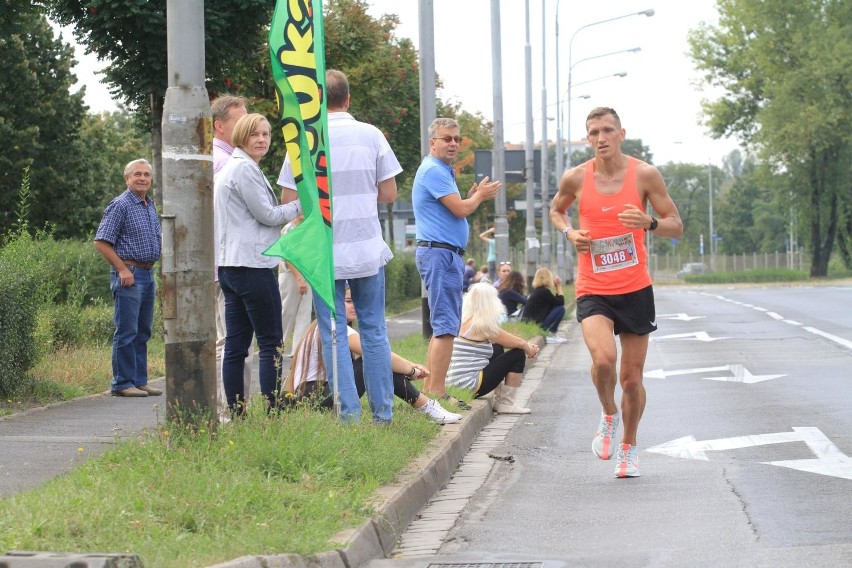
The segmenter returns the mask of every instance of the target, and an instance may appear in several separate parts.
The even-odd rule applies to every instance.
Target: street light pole
[[[641,16],[652,17],[655,13],[655,9],[647,9],[642,11],[623,15],[594,22],[581,26],[574,31],[569,41],[569,67],[568,90],[568,102],[569,108],[568,112],[569,116],[568,119],[569,123],[567,135],[569,143],[568,162],[568,167],[571,168],[571,116],[570,103],[572,83],[572,57],[573,41],[579,32],[590,27],[634,16]],[[599,56],[602,57],[610,54],[606,54]]]
[[[525,55],[525,80],[526,126],[525,155],[526,208],[525,242],[526,262],[526,274],[529,288],[531,289],[532,280],[538,260],[538,250],[539,244],[536,237],[535,220],[535,206],[534,141],[532,86],[532,62],[530,36],[530,27],[529,0],[525,0],[525,22],[526,32]]]
[[[559,55],[560,51],[559,44],[559,0],[557,0],[555,19],[555,52],[556,74],[556,144],[555,169],[556,191],[558,191],[560,179],[564,172],[563,161],[562,133],[561,92],[559,73],[560,71]],[[565,238],[556,238],[556,247],[557,273],[566,283],[570,283],[573,279],[570,275],[565,272]]]
[[[542,93],[541,98],[542,114],[541,147],[541,200],[542,204],[541,213],[541,252],[539,261],[542,266],[550,268],[551,256],[551,243],[549,209],[549,183],[550,179],[549,160],[549,147],[547,133],[547,100],[546,79],[547,75],[546,58],[546,0],[542,0]],[[560,94],[557,90],[557,100]]]
[[[569,73],[567,97],[568,115],[567,135],[568,139],[567,162],[567,168],[572,168],[572,147],[571,128],[572,120],[571,103],[572,98],[571,94],[573,85],[573,68],[580,63],[591,60],[606,57],[623,53],[637,53],[641,51],[641,47],[638,47],[611,52],[581,59],[575,63],[571,63],[571,53],[569,48]],[[622,72],[614,75],[620,77],[626,76],[626,72]],[[598,79],[577,83],[578,86]]]
[[[713,213],[713,197],[712,174],[712,164],[708,159],[708,189],[709,211],[709,226],[710,250],[710,269],[715,272],[715,239]]]
[[[495,234],[497,261],[509,261],[509,229],[506,211],[505,156],[503,114],[502,73],[500,4],[499,0],[491,0],[491,28],[493,103],[493,137],[492,160],[493,180],[501,181],[501,187],[495,199]]]

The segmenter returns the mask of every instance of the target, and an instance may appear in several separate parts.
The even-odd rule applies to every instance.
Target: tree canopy
[[[718,26],[705,25],[689,34],[692,58],[703,72],[705,83],[725,90],[721,99],[704,103],[708,124],[716,135],[737,135],[756,151],[766,167],[780,176],[774,190],[793,205],[807,226],[812,256],[811,276],[826,276],[829,259],[837,237],[848,241],[852,224],[843,225],[852,213],[852,27],[852,4],[847,0],[718,0],[720,17]]]
[[[69,92],[76,79],[70,70],[74,63],[72,47],[55,37],[47,19],[27,2],[7,2],[7,9],[0,11],[0,28],[4,29],[0,41],[0,74],[4,79],[0,84],[0,137],[3,141],[0,151],[0,230],[5,232],[14,222],[14,213],[24,169],[30,165],[30,226],[38,228],[53,220],[55,211],[62,207],[67,195],[79,187],[80,158],[74,151],[79,129],[85,115],[82,90],[75,93]]]

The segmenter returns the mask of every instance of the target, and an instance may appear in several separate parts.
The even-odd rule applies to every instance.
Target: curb
[[[345,530],[333,536],[329,541],[340,544],[337,548],[308,557],[294,554],[246,556],[214,565],[207,568],[355,568],[375,559],[387,558],[396,544],[399,537],[432,496],[446,484],[482,429],[493,420],[492,398],[474,399],[471,403],[472,408],[461,423],[444,426],[425,453],[407,466],[396,483],[378,488],[376,498],[380,502],[373,517],[359,527]],[[530,340],[543,348],[546,344],[544,337],[538,336]]]

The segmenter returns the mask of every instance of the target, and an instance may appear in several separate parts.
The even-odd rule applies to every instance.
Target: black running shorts
[[[595,315],[601,315],[611,320],[614,324],[614,332],[617,336],[621,332],[643,335],[649,334],[657,329],[653,288],[649,286],[638,291],[626,294],[610,295],[586,295],[577,299],[576,317],[578,322],[582,322],[585,318]]]

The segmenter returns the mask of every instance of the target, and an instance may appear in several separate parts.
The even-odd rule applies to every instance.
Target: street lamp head
[[[636,47],[632,48],[625,51],[632,53],[637,53],[642,51],[641,47]]]
[[[653,9],[647,9],[637,13],[637,15],[643,15],[649,17],[651,17],[655,15],[655,10]]]
[[[626,71],[622,71],[613,75],[613,76],[620,77],[624,78],[627,74],[627,72]]]

